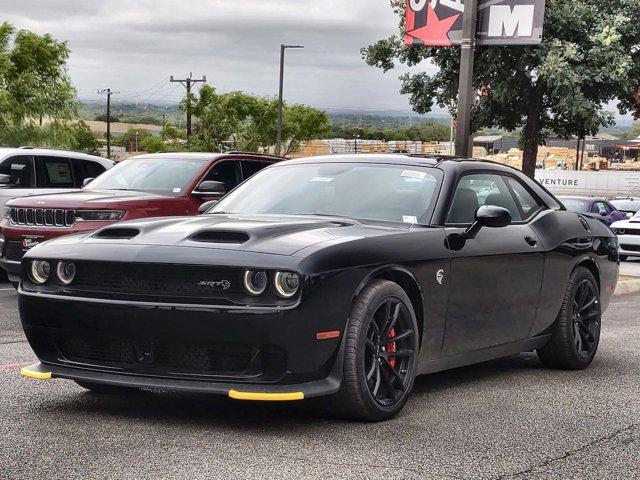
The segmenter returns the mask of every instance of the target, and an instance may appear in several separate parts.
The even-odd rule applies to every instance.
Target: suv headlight
[[[47,282],[51,274],[51,264],[47,261],[35,260],[30,263],[29,269],[29,275],[31,280],[36,284],[41,285]]]
[[[77,221],[117,221],[123,218],[126,212],[121,210],[77,210],[75,213],[75,217]]]
[[[274,280],[274,285],[277,295],[286,299],[292,298],[298,291],[300,284],[300,278],[298,274],[291,272],[276,272]]]

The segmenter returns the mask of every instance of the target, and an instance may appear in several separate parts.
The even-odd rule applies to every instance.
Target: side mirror
[[[195,190],[194,193],[199,194],[218,195],[222,195],[226,194],[226,188],[224,182],[212,181],[202,181]]]
[[[510,225],[512,221],[511,213],[505,208],[494,206],[482,206],[477,211],[475,215],[475,221],[471,227],[465,232],[465,237],[472,240],[483,227],[490,228],[503,228]]]
[[[82,186],[83,188],[88,185],[88,184],[94,180],[94,178],[92,177],[88,178],[85,178],[82,183]]]
[[[634,214],[630,212],[626,212],[625,214],[627,219],[629,219],[633,218]]]
[[[6,174],[0,174],[0,185],[10,185],[12,184],[11,180],[11,176]]]
[[[206,213],[209,209],[216,205],[218,202],[217,200],[213,200],[203,203],[198,209],[198,214],[202,214]]]

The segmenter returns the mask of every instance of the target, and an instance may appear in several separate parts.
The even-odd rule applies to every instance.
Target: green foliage
[[[640,138],[640,121],[636,121],[634,124],[633,134],[635,138]]]
[[[140,150],[144,140],[152,136],[151,132],[147,130],[143,129],[139,129],[130,129],[122,135],[113,139],[113,143],[119,146],[125,147],[129,151],[135,151],[137,145],[137,149]]]
[[[107,122],[108,118],[106,113],[102,113],[95,116],[94,119],[96,121],[103,122]],[[113,123],[117,123],[121,122],[120,118],[115,116],[111,115],[110,121]]]
[[[14,134],[20,136],[30,131],[25,125],[39,122],[44,116],[59,120],[71,118],[77,110],[76,93],[67,74],[67,63],[69,52],[66,43],[57,42],[50,34],[41,36],[25,30],[16,31],[9,23],[5,22],[0,27],[0,127],[14,129]]]
[[[154,136],[150,136],[146,138],[141,142],[141,149],[146,152],[150,153],[154,153],[170,151],[167,145],[161,137]]]
[[[377,140],[420,141],[424,142],[439,141],[448,141],[450,138],[450,127],[439,121],[431,119],[426,119],[417,124],[407,128],[389,128],[381,129],[369,126],[341,128],[334,126],[332,130],[332,136],[336,138],[357,138],[373,140]]]
[[[6,129],[0,130],[0,144],[12,147],[27,146],[57,148],[83,152],[98,155],[99,142],[86,124],[82,121],[76,123],[63,121],[54,121],[41,126],[31,123],[18,126],[12,126]]]
[[[231,143],[234,150],[256,151],[261,147],[266,147],[275,144],[277,121],[277,100],[272,98],[259,97],[240,92],[218,94],[213,87],[205,85],[200,91],[200,97],[187,99],[182,103],[182,108],[186,110],[187,102],[192,102],[192,111],[195,118],[194,135],[188,142],[189,149],[201,151],[220,151],[225,149],[225,145]],[[283,112],[283,145],[289,145],[288,152],[303,142],[318,137],[330,132],[327,114],[304,105],[285,105]]]
[[[161,135],[164,140],[186,140],[187,136],[187,132],[172,125],[166,124],[163,128]]]
[[[547,0],[544,38],[541,46],[503,47],[487,47],[477,49],[474,82],[475,88],[488,87],[488,96],[480,98],[473,110],[473,129],[499,127],[510,131],[521,129],[525,152],[524,169],[530,176],[534,173],[537,148],[544,140],[541,133],[548,129],[563,137],[596,135],[601,127],[612,124],[613,116],[602,107],[608,101],[619,100],[621,114],[636,109],[634,96],[640,84],[640,3],[636,0]],[[454,113],[457,94],[459,66],[459,48],[408,47],[403,45],[400,34],[380,41],[362,50],[363,57],[367,63],[387,71],[395,67],[396,61],[414,67],[423,62],[432,63],[439,70],[433,75],[419,73],[403,75],[401,92],[408,95],[415,112],[427,114],[436,104]],[[405,0],[391,0],[392,6],[401,19],[400,29],[403,34]]]

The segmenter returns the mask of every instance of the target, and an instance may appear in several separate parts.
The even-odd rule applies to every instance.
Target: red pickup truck
[[[224,154],[208,153],[169,153],[138,156],[122,162],[95,179],[86,179],[83,189],[66,193],[35,196],[11,200],[6,205],[5,216],[1,223],[0,248],[0,267],[7,271],[8,278],[16,287],[20,279],[20,262],[26,251],[41,242],[64,235],[97,230],[115,222],[140,218],[152,217],[196,215],[204,203],[217,200],[244,180],[282,158],[256,154],[233,152]]]

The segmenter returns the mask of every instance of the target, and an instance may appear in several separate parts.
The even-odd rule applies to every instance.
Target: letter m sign
[[[480,1],[479,13],[480,28],[478,32],[478,44],[483,45],[530,45],[539,44],[542,40],[545,5],[545,0],[518,0],[488,1]]]

